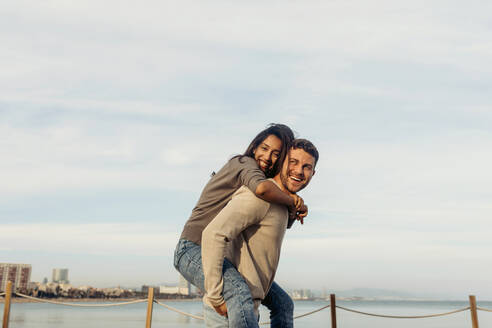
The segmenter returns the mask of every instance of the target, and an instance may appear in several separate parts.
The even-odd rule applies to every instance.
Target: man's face
[[[280,176],[281,181],[284,187],[291,193],[296,193],[308,185],[315,172],[314,167],[315,161],[314,157],[302,149],[290,149],[288,156],[284,162]]]

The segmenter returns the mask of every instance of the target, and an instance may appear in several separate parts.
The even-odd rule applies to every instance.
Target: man
[[[223,288],[222,270],[224,257],[231,261],[247,282],[254,302],[256,315],[258,314],[258,306],[265,298],[272,284],[279,261],[281,244],[288,222],[288,212],[285,206],[266,202],[258,198],[247,188],[243,186],[235,192],[231,200],[205,229],[202,235],[202,258],[205,281],[204,311],[207,327],[228,327],[224,298],[222,294]],[[272,180],[283,191],[294,194],[307,186],[315,172],[315,168],[319,155],[314,145],[306,139],[296,139],[280,172]],[[272,327],[292,327],[293,306],[285,312],[290,314],[281,322],[272,322]]]

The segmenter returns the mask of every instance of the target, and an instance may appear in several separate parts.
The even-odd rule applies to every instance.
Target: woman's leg
[[[223,279],[224,281],[223,294],[227,306],[228,312],[229,326],[237,328],[259,328],[258,319],[254,312],[254,306],[250,291],[248,286],[237,270],[228,260],[224,260],[223,269]],[[204,276],[202,267],[201,252],[201,246],[187,240],[181,239],[177,245],[174,257],[174,266],[183,276],[187,280],[198,288],[203,292],[204,290]]]
[[[174,255],[174,265],[176,269],[180,272],[182,276],[192,284],[198,288],[203,292],[204,290],[204,277],[202,268],[201,257],[201,250],[200,246],[194,243],[184,239],[180,239],[176,248]]]
[[[288,294],[277,284],[274,281],[266,297],[262,302],[270,311],[270,315],[271,325],[272,328],[293,328],[293,315],[294,305],[292,300]]]

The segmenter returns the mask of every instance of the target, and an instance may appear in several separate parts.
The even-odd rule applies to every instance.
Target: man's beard
[[[286,173],[285,175],[283,171],[280,173],[280,177],[282,184],[287,191],[294,194],[300,191],[306,187],[307,183],[306,181],[304,184],[302,184],[298,190],[294,191],[289,188],[289,182],[288,184],[290,174],[289,173],[290,171]]]

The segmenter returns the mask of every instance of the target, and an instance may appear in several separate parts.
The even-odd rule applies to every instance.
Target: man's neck
[[[280,189],[285,192],[289,194],[291,193],[285,188],[285,187],[282,182],[280,177],[280,173],[278,174],[274,177],[273,178],[273,179],[277,184]]]

